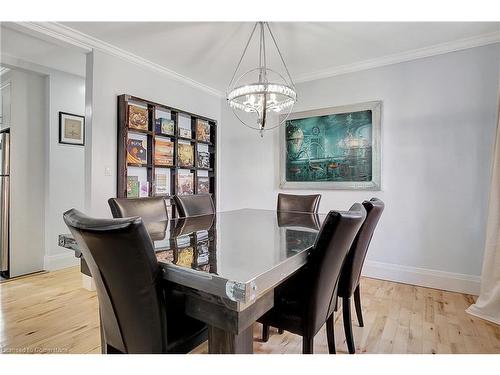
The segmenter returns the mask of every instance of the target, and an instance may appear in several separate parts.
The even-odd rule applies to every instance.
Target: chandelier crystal
[[[295,88],[294,84],[272,32],[267,22],[257,22],[254,26],[227,90],[227,101],[238,119],[245,125],[251,128],[259,130],[262,137],[264,130],[274,129],[285,122],[297,99]],[[257,27],[259,27],[260,34],[259,45],[259,66],[245,73],[235,80],[236,75]],[[276,71],[267,67],[266,54],[265,33],[267,29],[283,65],[287,78]],[[241,113],[248,113],[254,116],[245,116]]]

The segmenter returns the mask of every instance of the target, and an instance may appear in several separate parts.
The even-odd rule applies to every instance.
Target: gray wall
[[[92,103],[92,124],[88,140],[91,154],[87,164],[89,168],[86,183],[90,193],[88,200],[88,212],[93,215],[104,217],[111,217],[107,201],[111,197],[116,197],[117,113],[117,96],[123,94],[129,94],[208,117],[220,121],[220,98],[214,96],[190,85],[154,71],[99,51],[94,51],[91,59],[93,72],[92,89],[89,99]],[[111,172],[109,176],[104,175],[107,167]]]
[[[376,196],[384,200],[387,207],[373,241],[368,257],[374,264],[383,266],[382,273],[389,273],[397,264],[398,272],[418,272],[418,278],[460,278],[473,289],[477,287],[482,264],[489,179],[497,109],[498,73],[500,48],[497,44],[325,79],[298,84],[299,101],[294,110],[299,111],[377,100],[383,100],[382,129],[382,191],[375,192],[333,191],[322,191],[321,213],[333,209],[346,209],[354,202]],[[264,138],[240,124],[223,102],[222,118],[223,124],[221,138],[223,153],[232,157],[222,159],[222,209],[249,207],[274,208],[279,187],[279,146],[278,131],[266,134]],[[307,193],[307,191],[287,191],[293,193]],[[412,281],[401,276],[401,281]]]

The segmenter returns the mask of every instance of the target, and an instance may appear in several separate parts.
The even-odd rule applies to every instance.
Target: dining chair
[[[215,208],[210,194],[198,194],[196,195],[175,195],[174,200],[178,211],[179,217],[185,217],[215,214]]]
[[[162,271],[157,261],[152,243],[142,219],[138,217],[115,219],[94,219],[74,209],[64,212],[63,218],[74,237],[88,265],[96,286],[101,327],[101,349],[103,353],[187,353],[207,339],[207,328],[205,324],[184,314],[184,296],[172,289],[162,278]]]
[[[320,194],[310,195],[295,195],[279,193],[277,203],[277,211],[279,212],[283,211],[292,212],[300,212],[317,213],[318,211],[321,196]]]
[[[343,263],[355,237],[366,216],[366,212],[362,204],[356,203],[347,211],[330,211],[325,219],[319,232],[315,243],[308,256],[306,265],[282,284],[275,289],[274,307],[258,320],[265,328],[263,332],[263,341],[267,341],[269,336],[269,326],[277,327],[302,336],[303,340],[302,350],[304,354],[312,354],[314,337],[324,324],[327,323],[327,333],[329,352],[335,354],[334,330],[334,311],[338,282]]]
[[[351,298],[354,294],[354,301],[357,318],[360,327],[364,326],[362,314],[359,283],[361,272],[368,249],[375,229],[384,209],[384,202],[376,198],[373,198],[362,203],[367,213],[366,218],[359,231],[352,245],[342,269],[339,284],[338,295],[342,300],[343,323],[349,354],[355,354],[355,348],[352,329],[351,312]]]
[[[110,198],[108,201],[113,217],[116,218],[133,217],[138,216],[142,218],[144,222],[155,222],[168,220],[167,208],[165,198],[161,197],[147,197],[143,198]]]

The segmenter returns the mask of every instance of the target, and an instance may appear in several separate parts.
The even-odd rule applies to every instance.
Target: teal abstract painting
[[[292,115],[285,123],[284,140],[286,147],[284,165],[284,182],[291,187],[298,188],[302,187],[360,189],[379,189],[380,174],[378,148],[380,124],[380,105],[374,108],[363,109],[357,105],[353,111],[339,112],[332,107],[327,115],[320,111],[310,111],[319,115],[304,117],[304,113]]]

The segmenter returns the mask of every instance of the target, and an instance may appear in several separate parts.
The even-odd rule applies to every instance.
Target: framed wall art
[[[81,116],[64,112],[59,112],[59,143],[65,144],[80,145],[84,145],[85,135],[85,120],[84,116]]]
[[[381,101],[373,101],[364,103],[293,113],[288,118],[280,130],[280,187],[292,189],[309,189],[320,190],[333,189],[356,190],[380,190],[381,184],[381,158],[380,151],[381,129]]]

